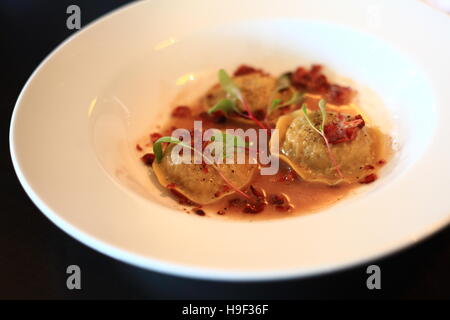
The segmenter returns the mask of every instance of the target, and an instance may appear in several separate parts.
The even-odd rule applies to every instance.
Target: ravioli
[[[154,161],[152,166],[155,174],[158,180],[163,187],[171,186],[174,189],[193,202],[202,205],[214,202],[226,196],[235,192],[224,180],[213,166],[204,164],[177,164],[173,162],[170,153],[174,146],[170,144],[160,162]],[[257,167],[257,164],[216,164],[219,170],[233,186],[239,189],[243,188],[250,182]]]
[[[264,115],[272,98],[273,93],[276,87],[276,79],[271,76],[259,73],[253,73],[235,77],[233,77],[234,84],[239,87],[243,96],[247,101],[251,110],[258,119],[258,114],[262,114]],[[222,99],[226,98],[226,94],[219,84],[210,89],[205,96],[204,101],[205,109],[209,109]],[[238,108],[243,109],[242,105],[238,101]],[[240,117],[240,119],[246,121],[246,120]]]
[[[352,183],[356,182],[364,176],[367,172],[366,168],[374,163],[379,156],[379,147],[380,132],[376,129],[365,126],[358,130],[356,137],[351,141],[335,144],[331,144],[331,150],[342,173],[343,177],[339,175],[331,159],[323,138],[311,127],[303,113],[299,110],[287,115],[280,117],[277,123],[280,139],[280,158],[285,161],[306,181],[325,183],[329,185],[335,185],[341,182]],[[322,118],[320,112],[317,111],[308,113],[313,124],[317,127],[321,124]],[[328,112],[326,125],[338,120],[338,114],[333,112]],[[342,115],[348,119],[351,115]]]

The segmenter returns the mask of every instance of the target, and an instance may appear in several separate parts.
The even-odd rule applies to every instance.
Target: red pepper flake
[[[150,135],[150,139],[152,143],[154,143],[163,136],[159,133],[153,133],[151,134]]]
[[[216,212],[218,213],[216,214],[221,215],[225,215],[225,211],[224,210],[220,210]]]
[[[363,169],[366,170],[372,170],[376,168],[372,165],[366,165],[366,167],[365,165]]]
[[[233,74],[235,76],[240,76],[255,73],[261,73],[262,75],[263,71],[260,69],[256,69],[250,66],[246,65],[242,65],[238,67]]]
[[[181,118],[186,118],[191,116],[191,110],[189,107],[185,106],[179,106],[175,108],[172,113],[172,117]]]
[[[155,155],[150,153],[148,153],[144,155],[141,158],[141,159],[144,163],[145,165],[150,166],[153,164],[155,157]]]
[[[138,144],[136,144],[136,148],[138,151],[142,151],[143,150],[141,146]]]
[[[376,174],[370,174],[368,175],[358,182],[361,184],[369,184],[373,182],[378,178]]]
[[[376,163],[381,166],[385,164],[386,164],[386,160],[380,160]]]

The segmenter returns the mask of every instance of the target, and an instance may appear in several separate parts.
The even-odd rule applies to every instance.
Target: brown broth
[[[258,213],[244,213],[243,208],[230,205],[230,200],[245,198],[236,194],[229,195],[212,204],[197,206],[183,207],[183,211],[194,214],[200,209],[204,212],[205,216],[249,220],[269,219],[287,217],[314,212],[335,203],[350,194],[359,184],[342,184],[335,186],[330,186],[323,184],[304,181],[284,162],[280,160],[280,169],[276,175],[261,176],[258,169],[249,186],[242,190],[251,195],[250,185],[264,192],[268,198],[274,195],[281,195],[288,200],[289,210],[285,207],[281,210],[275,205],[267,202],[264,210]],[[159,127],[157,131],[152,132],[148,134],[158,133],[164,136],[170,136],[175,128],[193,129],[193,121],[202,120],[202,129],[215,128],[220,129],[255,128],[255,126],[235,122],[229,119],[216,122],[202,114],[204,110],[199,106],[191,109],[191,114],[183,117],[171,117],[170,123]],[[151,138],[147,137],[138,144],[137,150],[141,155],[152,151]],[[373,166],[375,167],[366,173],[376,173],[384,163]],[[317,98],[312,97],[306,101],[312,105],[316,104]],[[290,171],[292,180],[286,181],[282,180]]]

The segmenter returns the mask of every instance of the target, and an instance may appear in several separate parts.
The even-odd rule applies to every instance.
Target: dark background
[[[366,266],[324,276],[303,280],[263,283],[226,283],[202,281],[174,277],[139,269],[114,260],[92,250],[62,232],[47,219],[33,204],[25,194],[14,173],[10,159],[8,142],[10,118],[16,100],[27,79],[46,55],[73,32],[66,28],[66,8],[73,3],[79,5],[82,13],[82,25],[129,1],[121,0],[57,0],[0,0],[0,54],[2,59],[0,99],[1,143],[2,151],[0,168],[1,172],[0,257],[0,299],[93,299],[144,298],[148,299],[219,298],[275,299],[322,298],[333,299],[356,298],[450,298],[450,227],[422,243],[391,257],[376,262],[382,269],[382,289],[369,291],[366,287]],[[66,287],[66,267],[72,264],[80,265],[82,272],[82,291],[69,291]]]

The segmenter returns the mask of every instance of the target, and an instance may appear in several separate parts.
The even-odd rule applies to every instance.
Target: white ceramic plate
[[[263,280],[305,276],[338,269],[370,260],[395,251],[420,240],[446,225],[450,217],[450,171],[448,167],[450,160],[450,92],[448,85],[450,72],[449,17],[418,1],[368,1],[232,0],[222,1],[200,0],[182,1],[166,0],[138,2],[106,16],[75,35],[54,51],[33,74],[19,97],[12,120],[10,138],[12,157],[17,174],[28,195],[46,216],[62,229],[85,244],[117,259],[149,269],[191,277],[234,280]],[[244,62],[276,73],[310,62],[322,63],[335,73],[351,79],[358,84],[364,108],[378,119],[383,129],[396,138],[399,150],[380,180],[342,203],[312,215],[270,221],[238,222],[189,215],[173,209],[173,205],[150,180],[135,151],[135,141],[161,120],[175,99],[188,99],[213,81],[215,72],[222,67],[231,69]]]

